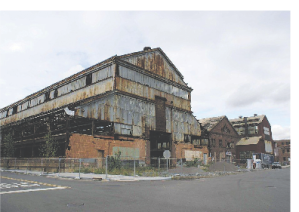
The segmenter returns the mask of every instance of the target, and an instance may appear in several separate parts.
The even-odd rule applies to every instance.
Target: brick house
[[[241,137],[240,141],[236,143],[236,158],[242,162],[246,162],[246,159],[252,159],[252,153],[263,153],[271,155],[274,155],[274,143],[272,137],[271,125],[265,115],[259,115],[255,114],[251,117],[240,117],[236,119],[231,119],[230,121],[240,136]]]
[[[279,162],[283,165],[290,165],[290,161],[291,155],[290,157],[291,150],[290,143],[290,139],[287,139],[283,140],[274,140],[274,144],[275,146],[274,150],[275,154],[275,161]]]
[[[202,119],[198,120],[200,121],[202,128],[202,134],[201,138],[208,143],[209,151],[210,156],[213,160],[218,161],[224,160],[232,162],[236,158],[235,145],[240,139],[238,134],[226,116],[215,117]]]

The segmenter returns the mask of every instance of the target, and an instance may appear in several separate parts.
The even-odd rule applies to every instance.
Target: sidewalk
[[[45,173],[36,171],[16,170],[5,170],[1,169],[1,171],[5,171],[10,172],[27,174],[32,175],[62,178],[79,179],[92,180],[113,181],[143,181],[164,180],[171,180],[171,177],[148,177],[134,176],[114,175],[107,175],[107,180],[106,178],[106,174],[99,174],[87,173],[89,174],[81,173]]]

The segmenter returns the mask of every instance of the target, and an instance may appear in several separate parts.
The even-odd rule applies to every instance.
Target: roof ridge
[[[183,80],[184,78],[182,74],[177,68],[174,64],[168,57],[165,53],[160,47],[156,47],[156,48],[145,50],[135,52],[122,55],[118,56],[119,58],[123,58],[132,56],[137,54],[141,54],[147,52],[152,52],[157,51],[157,50],[161,52],[161,53],[165,58],[167,61],[175,70],[181,78]]]

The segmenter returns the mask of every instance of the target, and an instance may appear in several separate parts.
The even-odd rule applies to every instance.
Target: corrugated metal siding
[[[86,86],[86,76],[83,77],[77,80],[71,82],[56,89],[50,91],[49,98],[51,99],[55,99],[54,95],[55,91],[56,90],[58,91],[57,96],[59,97],[63,95],[65,95],[83,88]],[[20,103],[17,107],[17,112],[20,112],[26,110],[27,110],[29,106],[31,108],[44,103],[46,98],[46,97],[45,93],[38,95],[30,100],[23,103]],[[113,74],[113,70],[114,64],[113,66],[109,66],[101,70],[94,72],[93,75],[92,82],[95,83],[100,81],[103,80],[111,78]],[[0,118],[5,118],[7,115],[6,111],[5,111],[0,114]],[[12,109],[11,107],[11,112],[8,113],[8,116],[12,115]],[[102,88],[98,89],[97,87],[96,89],[89,87],[90,88],[96,90],[101,90]],[[87,93],[91,93],[94,91],[91,91]],[[101,86],[103,85],[98,85]]]
[[[166,116],[168,121],[169,119],[169,124],[167,125],[167,132],[170,132],[170,129],[168,127],[171,127],[171,121],[173,124],[173,130],[172,128],[173,135],[173,139],[174,141],[183,142],[184,140],[184,134],[196,135],[200,136],[200,126],[198,122],[192,114],[181,111],[180,111],[173,109],[167,108],[166,111]],[[171,114],[169,113],[172,113],[172,122],[171,119]]]
[[[183,98],[187,100],[188,100],[188,91],[186,91],[182,89],[166,83],[153,78],[137,72],[129,69],[125,67],[119,66],[119,75],[124,78],[127,79],[128,79],[141,84],[144,85],[148,86],[155,89],[168,93],[175,96]]]
[[[71,92],[77,90],[86,86],[86,77],[84,77],[82,78],[77,80],[63,86],[57,89],[58,91],[58,96],[60,96]]]
[[[142,85],[136,82],[134,82],[130,80],[118,77],[116,77],[116,89],[136,95],[142,97],[154,100],[156,95],[167,99],[167,104],[171,104],[171,100],[173,106],[184,109],[190,111],[191,109],[190,101],[188,100],[177,97],[171,94],[166,93],[153,88],[149,87],[145,85]]]
[[[173,68],[168,63],[158,51],[154,51],[156,52],[144,52],[143,54],[139,55],[135,55],[123,58],[121,59],[123,60],[133,64],[147,70],[151,72],[159,75],[173,81],[183,85],[186,85]]]
[[[148,129],[153,130],[155,129],[155,105],[149,102],[145,102],[131,97],[120,95],[115,95],[103,98],[95,101],[86,105],[83,105],[78,108],[75,115],[92,118],[114,122],[115,133],[120,134],[129,135],[130,133],[134,136],[141,136],[143,132],[143,127],[142,117],[145,117],[145,124]]]
[[[6,124],[20,120],[28,117],[57,108],[61,107],[68,104],[72,103],[97,95],[104,93],[113,89],[113,81],[112,77],[107,79],[100,82],[78,90],[44,103],[20,112],[18,113],[5,118],[5,119],[0,120],[0,124],[1,126]],[[32,100],[31,101],[31,106],[32,105],[38,102],[42,102],[42,101],[44,97],[39,98],[39,97],[36,98]],[[8,111],[12,114],[12,108]]]
[[[113,76],[113,70],[112,66],[109,66],[99,71],[93,73],[92,76],[92,83],[94,83],[102,80]]]

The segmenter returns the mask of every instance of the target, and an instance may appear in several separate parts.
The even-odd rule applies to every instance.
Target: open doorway
[[[166,150],[170,150],[171,152],[171,133],[168,133],[156,131],[150,131],[150,150],[151,164],[156,164],[158,158],[163,158],[163,152]]]

